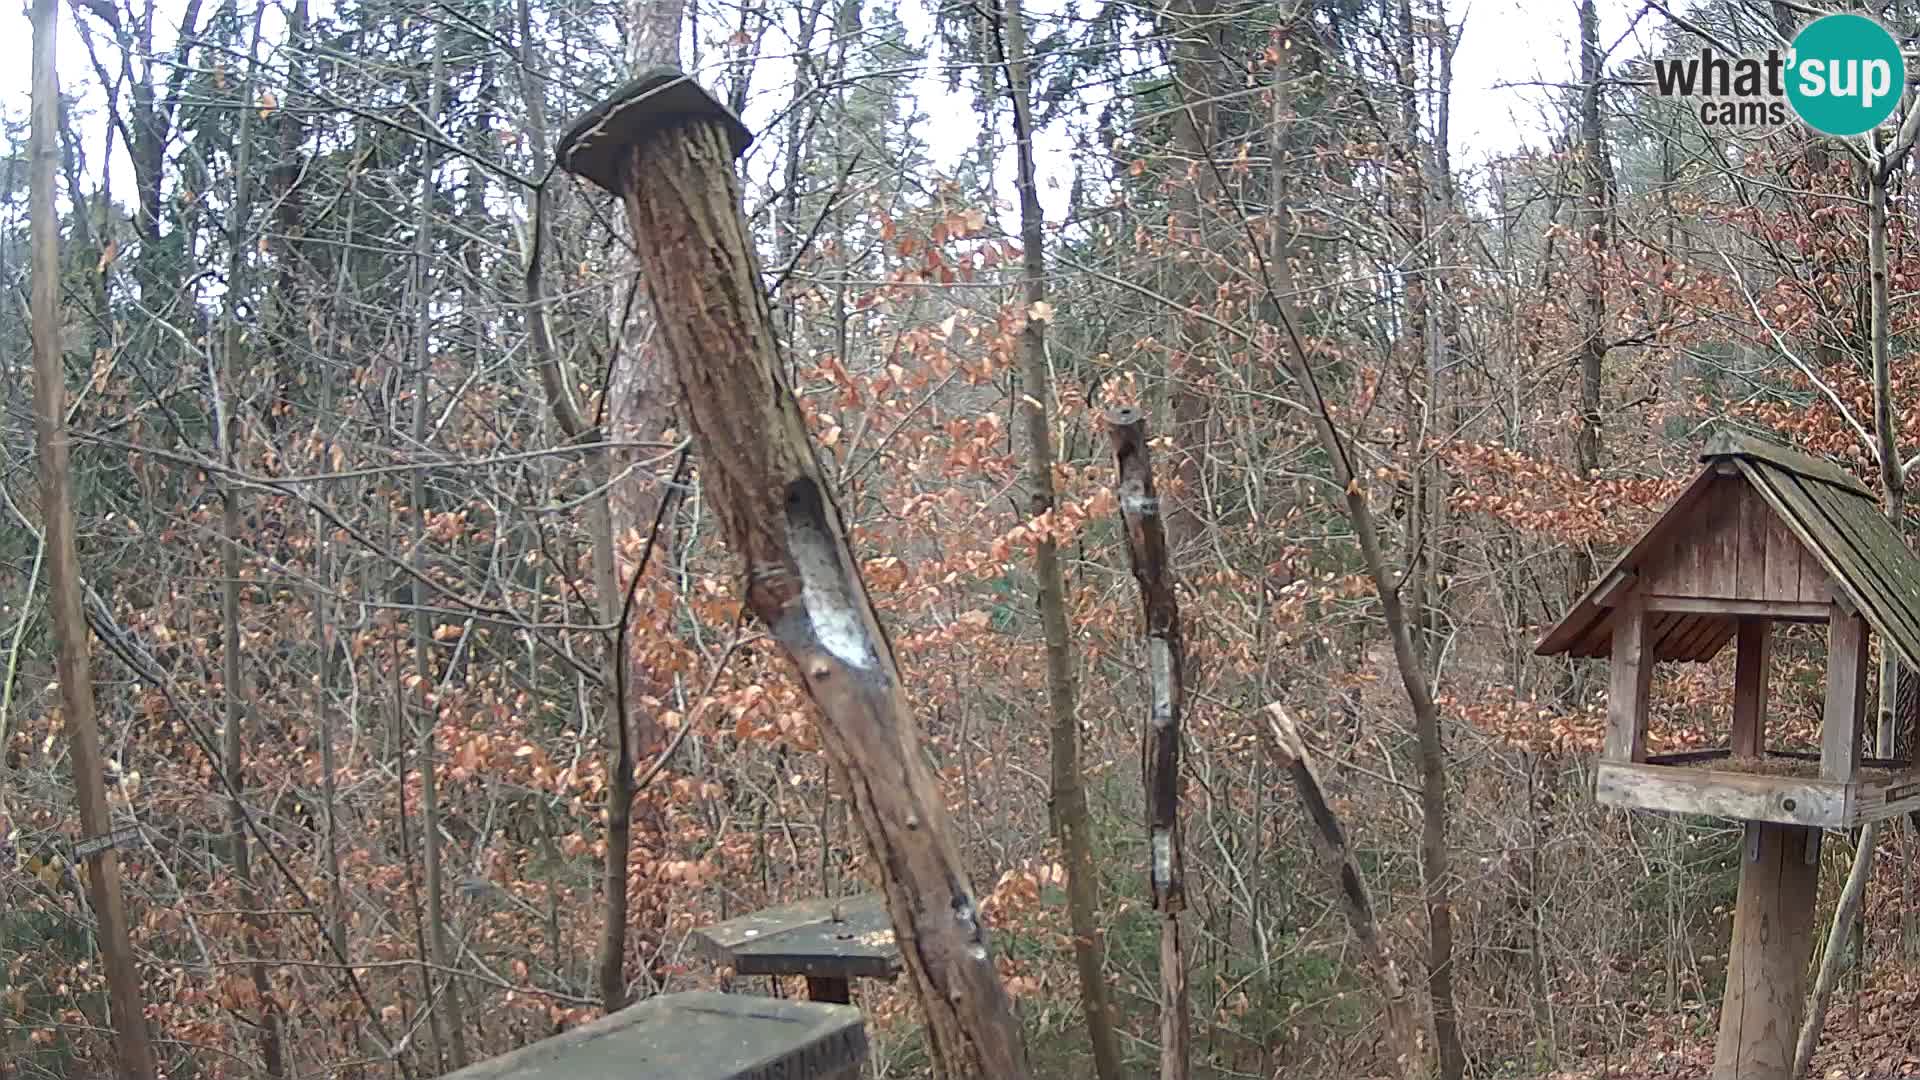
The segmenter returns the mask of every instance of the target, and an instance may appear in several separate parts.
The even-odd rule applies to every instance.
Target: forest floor
[[[1870,971],[1863,987],[1855,992],[1851,983],[1844,983],[1832,1002],[1822,1039],[1809,1073],[1810,1080],[1877,1080],[1900,1077],[1920,1077],[1920,1026],[1913,1021],[1920,1008],[1920,964],[1903,967],[1892,965]],[[1704,1080],[1711,1075],[1716,1033],[1713,1024],[1717,1011],[1703,1021],[1699,1016],[1671,1015],[1657,1019],[1648,1034],[1626,1057],[1612,1061],[1588,1061],[1584,1068],[1552,1074],[1543,1080]]]

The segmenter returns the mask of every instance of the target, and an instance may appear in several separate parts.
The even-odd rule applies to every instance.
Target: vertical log
[[[1648,647],[1648,616],[1639,594],[1631,594],[1617,607],[1611,645],[1608,720],[1604,759],[1609,761],[1640,762],[1646,759],[1647,712],[1651,672],[1655,659]]]
[[[1044,635],[1047,671],[1050,770],[1049,806],[1065,869],[1068,918],[1080,988],[1080,1001],[1096,1080],[1123,1080],[1123,1071],[1105,969],[1106,949],[1099,902],[1099,874],[1093,858],[1093,819],[1089,811],[1081,749],[1077,661],[1067,614],[1067,588],[1056,541],[1043,533],[1034,548],[1036,603]],[[1004,30],[1000,43],[1015,136],[1016,184],[1020,208],[1022,251],[1022,298],[1028,317],[1022,332],[1024,418],[1028,447],[1029,512],[1034,520],[1048,519],[1056,508],[1052,380],[1046,338],[1046,317],[1040,314],[1046,302],[1044,212],[1039,200],[1025,15],[1021,0],[1003,0],[998,13]]]
[[[1868,662],[1868,636],[1864,619],[1856,613],[1846,613],[1836,606],[1830,616],[1826,689],[1821,732],[1821,775],[1823,779],[1851,781],[1859,768],[1865,699],[1865,684]]]
[[[1190,1073],[1190,1014],[1180,916],[1185,907],[1184,862],[1180,824],[1182,719],[1184,707],[1184,651],[1177,598],[1167,563],[1167,542],[1154,482],[1145,418],[1129,408],[1107,412],[1108,433],[1116,458],[1119,502],[1132,572],[1140,587],[1149,668],[1151,701],[1141,746],[1150,858],[1149,885],[1154,908],[1161,916],[1161,1080],[1184,1080]]]
[[[1815,844],[1818,830],[1797,826],[1748,821],[1728,971],[1712,1080],[1790,1080],[1811,942],[1818,867],[1808,859],[1809,845]]]
[[[574,123],[556,154],[562,166],[624,197],[663,355],[670,364],[695,436],[704,484],[729,546],[743,560],[746,601],[791,662],[820,711],[823,744],[848,780],[856,815],[878,868],[907,977],[921,1004],[937,1072],[946,1077],[1024,1080],[1029,1074],[1023,1035],[993,963],[986,930],[954,844],[943,797],[925,761],[921,734],[905,696],[895,656],[867,593],[796,399],[778,374],[774,326],[732,162],[751,137],[737,119],[678,71],[663,67],[642,75]]]

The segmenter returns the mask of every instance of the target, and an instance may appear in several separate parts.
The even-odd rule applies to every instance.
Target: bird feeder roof
[[[1688,579],[1670,572],[1674,566],[1713,567],[1723,587],[1695,594],[1734,607],[1744,600],[1768,595],[1757,583],[1777,579],[1784,555],[1799,561],[1803,596],[1817,589],[1823,600],[1856,610],[1909,667],[1920,667],[1920,562],[1881,511],[1873,491],[1836,464],[1748,435],[1723,430],[1711,439],[1700,457],[1705,467],[1675,502],[1538,643],[1535,654],[1593,658],[1610,656],[1616,595],[1640,582]],[[1735,635],[1739,613],[1714,611],[1715,604],[1703,601],[1693,609],[1650,612],[1649,641],[1658,660],[1710,660]]]
[[[561,138],[556,150],[557,164],[616,195],[623,194],[620,163],[631,147],[659,131],[701,118],[718,120],[726,127],[732,152],[737,156],[753,141],[751,132],[728,107],[717,100],[689,76],[674,67],[663,65],[648,68],[579,117]]]

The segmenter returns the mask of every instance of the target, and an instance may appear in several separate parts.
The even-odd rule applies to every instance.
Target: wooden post
[[[1827,680],[1821,742],[1821,774],[1823,779],[1853,781],[1861,759],[1861,736],[1864,719],[1865,685],[1868,662],[1868,634],[1864,620],[1859,614],[1846,612],[1836,605],[1830,617]]]
[[[1604,760],[1642,763],[1646,758],[1647,715],[1651,673],[1655,658],[1647,640],[1648,618],[1642,595],[1634,592],[1623,598],[1616,611],[1611,647],[1608,722]]]
[[[1809,961],[1818,867],[1806,858],[1819,830],[1805,827],[1748,821],[1729,963],[1712,1080],[1790,1080],[1796,1039],[1803,1006],[1806,967]]]
[[[884,890],[904,968],[922,1007],[937,1072],[955,1079],[979,1076],[1023,1080],[1029,1075],[1022,1032],[993,962],[985,927],[953,841],[944,798],[926,763],[921,734],[905,696],[893,651],[865,589],[826,475],[819,464],[795,398],[780,376],[774,328],[732,161],[751,139],[740,121],[682,73],[654,67],[576,121],[555,155],[562,166],[622,196],[638,249],[638,263],[654,311],[661,354],[670,365],[697,445],[701,478],[729,546],[745,562],[745,600],[795,667],[821,714],[822,742],[849,782],[858,822],[884,876]]]
[[[1130,408],[1107,412],[1108,434],[1116,456],[1118,497],[1131,568],[1141,591],[1148,662],[1150,701],[1147,723],[1142,730],[1141,751],[1150,857],[1148,883],[1154,907],[1161,917],[1161,1067],[1160,1080],[1183,1080],[1190,1075],[1190,1010],[1180,916],[1186,905],[1180,813],[1180,761],[1184,699],[1184,651],[1179,609],[1167,556],[1167,541],[1153,476],[1145,417]]]
[[[1731,748],[1734,757],[1760,757],[1764,752],[1768,680],[1770,668],[1771,620],[1758,617],[1740,617],[1737,624],[1737,646]]]

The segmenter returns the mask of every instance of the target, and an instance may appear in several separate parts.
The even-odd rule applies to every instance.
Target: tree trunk
[[[55,179],[58,157],[57,5],[54,0],[34,0],[32,7],[33,59],[29,148],[32,269],[30,307],[34,378],[34,419],[61,713],[71,740],[73,783],[82,833],[86,839],[105,838],[112,830],[90,670],[88,631],[83,612],[73,509],[70,499],[70,438],[66,425],[66,392],[60,334],[60,274]],[[119,1073],[128,1080],[154,1080],[157,1066],[148,1036],[140,978],[131,948],[118,859],[111,842],[86,856],[86,882],[108,984]]]
[[[1580,325],[1582,338],[1579,347],[1580,415],[1575,437],[1575,464],[1578,481],[1589,484],[1598,478],[1603,446],[1603,366],[1606,355],[1606,260],[1609,247],[1609,196],[1611,189],[1611,170],[1600,107],[1603,60],[1598,39],[1597,0],[1582,0],[1579,7],[1582,91],[1580,121],[1583,206],[1578,215],[1586,270]],[[1569,597],[1578,597],[1590,587],[1594,573],[1593,558],[1585,543],[1575,544],[1568,582]]]
[[[1149,888],[1154,907],[1161,917],[1161,1080],[1185,1080],[1190,1074],[1190,1010],[1180,917],[1186,906],[1181,821],[1181,753],[1185,655],[1178,603],[1167,561],[1167,543],[1154,484],[1145,419],[1129,409],[1107,413],[1108,433],[1115,452],[1118,476],[1116,487],[1132,572],[1141,589],[1150,687],[1150,705],[1141,747],[1149,848]]]
[[[464,1027],[463,989],[459,977],[452,973],[452,952],[445,905],[438,798],[437,744],[437,687],[433,669],[433,619],[424,606],[425,598],[416,591],[412,618],[419,713],[417,734],[421,780],[422,851],[426,886],[426,916],[431,959],[443,984],[433,1005],[447,1036],[452,1070],[468,1064]],[[412,437],[415,447],[426,445],[433,369],[430,344],[432,276],[430,270],[434,197],[433,166],[438,156],[432,143],[421,140],[421,194],[416,227],[414,258],[414,361],[417,368],[413,402]],[[425,485],[427,469],[412,470],[410,502],[415,533],[414,558],[423,550],[430,507]],[[436,32],[430,79],[428,116],[438,121],[443,101],[445,29]]]
[[[1451,891],[1447,844],[1447,773],[1439,710],[1424,667],[1416,651],[1397,576],[1388,568],[1366,484],[1351,458],[1351,446],[1338,430],[1310,363],[1308,351],[1294,315],[1284,298],[1291,289],[1290,274],[1279,250],[1282,234],[1276,230],[1268,264],[1268,309],[1279,339],[1273,348],[1279,362],[1307,394],[1307,406],[1316,437],[1328,459],[1333,483],[1343,492],[1346,514],[1353,528],[1365,571],[1379,600],[1404,693],[1411,708],[1416,737],[1421,809],[1420,866],[1428,925],[1427,982],[1442,1080],[1460,1080],[1466,1070],[1453,989]]]
[[[243,802],[247,781],[244,761],[246,697],[242,667],[243,633],[240,611],[241,512],[238,485],[223,476],[223,524],[221,608],[224,697],[222,763],[230,795],[227,852],[248,933],[243,935],[242,952],[253,954],[266,928],[253,878]],[[251,210],[252,94],[263,7],[255,11],[247,77],[244,83],[232,151],[234,167],[228,229],[227,287],[223,304],[220,369],[216,374],[216,436],[221,464],[230,471],[239,467],[234,441],[242,431],[237,412],[242,396],[238,379],[245,366],[240,359],[239,305],[249,299],[248,221]],[[280,1014],[273,1000],[266,966],[256,960],[247,967],[256,998],[256,1019],[265,1071],[274,1077],[284,1075]]]
[[[903,966],[924,1011],[932,1058],[945,1077],[1028,1078],[1023,1036],[988,949],[987,933],[952,839],[944,798],[930,771],[892,649],[869,599],[796,400],[778,376],[774,328],[731,159],[745,136],[702,90],[669,82],[698,96],[697,113],[662,121],[650,110],[670,96],[633,90],[588,113],[569,134],[561,156],[571,169],[591,168],[586,148],[609,159],[634,232],[663,357],[668,358],[701,453],[703,481],[730,548],[745,562],[745,599],[794,666],[821,713],[823,743],[848,780],[857,817],[880,870]]]
[[[1912,144],[1909,118],[1891,152],[1868,167],[1868,243],[1870,352],[1872,365],[1874,418],[1885,511],[1895,530],[1904,536],[1904,464],[1900,456],[1890,373],[1890,304],[1888,250],[1888,194],[1893,174],[1901,167]],[[1837,946],[1849,937],[1862,910],[1878,836],[1877,822],[1860,830],[1852,866],[1835,910],[1828,941],[1795,1046],[1792,1076],[1805,1076],[1822,1029],[1832,992],[1847,950]],[[1883,647],[1876,743],[1882,754],[1892,754],[1899,665],[1896,649]],[[1908,110],[1920,110],[1920,102],[1908,102]]]
[[[1101,1080],[1120,1080],[1121,1062],[1105,978],[1105,946],[1099,922],[1099,882],[1092,855],[1092,829],[1080,756],[1077,673],[1066,611],[1065,582],[1055,541],[1043,535],[1035,549],[1035,575],[1046,650],[1051,730],[1051,815],[1065,863],[1069,920],[1095,1074]],[[1046,341],[1045,243],[1032,144],[1034,132],[1029,96],[1026,34],[1021,0],[1007,0],[1002,10],[1002,57],[1012,109],[1023,246],[1023,299],[1028,313],[1023,334],[1023,386],[1029,454],[1030,518],[1041,519],[1055,510],[1054,451],[1051,428],[1052,381]]]

